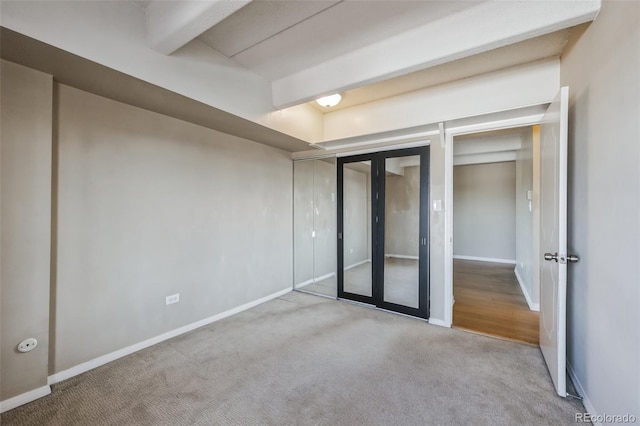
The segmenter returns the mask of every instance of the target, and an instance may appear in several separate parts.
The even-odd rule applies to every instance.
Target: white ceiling
[[[474,2],[397,0],[375,1],[351,0],[314,0],[292,1],[255,0],[201,35],[198,39],[249,69],[271,80],[276,80],[339,56],[435,20],[465,8],[474,6]]]
[[[527,130],[531,127],[519,127],[498,130],[481,132],[463,135],[454,137],[453,151],[454,159],[454,166],[463,165],[488,163],[508,161],[514,161],[516,158],[516,154],[522,147],[524,137],[531,137]]]
[[[347,91],[342,93],[342,101],[334,107],[322,107],[314,101],[308,103],[323,113],[331,112],[421,89],[446,83],[546,58],[558,56],[562,53],[568,41],[570,29],[566,29],[552,33],[443,64],[399,76]]]
[[[217,0],[195,1],[160,0],[132,0],[147,12],[147,31],[151,46],[163,53],[170,53],[195,37],[201,42],[247,69],[271,82],[275,107],[283,107],[303,103],[320,95],[338,91],[343,94],[343,102],[332,109],[318,108],[324,113],[464,78],[561,54],[567,41],[569,27],[593,19],[599,8],[598,0],[547,1],[419,0]]]

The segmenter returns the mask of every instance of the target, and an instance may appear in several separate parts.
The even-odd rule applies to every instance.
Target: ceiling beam
[[[306,102],[321,96],[347,90],[459,59],[546,34],[593,20],[599,11],[601,0],[569,0],[565,1],[529,1],[479,2],[474,6],[448,16],[330,60],[272,82],[273,103],[276,108],[282,108]]]
[[[252,1],[250,0],[209,0],[205,1],[157,1],[149,3],[146,8],[147,20],[147,36],[150,47],[157,51],[167,55],[172,53]]]

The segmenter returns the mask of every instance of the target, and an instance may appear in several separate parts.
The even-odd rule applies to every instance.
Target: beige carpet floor
[[[250,310],[149,348],[53,386],[52,395],[3,414],[0,418],[2,425],[388,425],[573,425],[574,413],[585,411],[580,403],[556,396],[538,348],[430,325],[423,321],[307,294],[293,292]]]

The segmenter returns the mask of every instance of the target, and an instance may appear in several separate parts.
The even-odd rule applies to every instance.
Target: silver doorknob
[[[548,261],[552,261],[558,262],[558,253],[550,254],[552,253],[544,253],[544,259]]]
[[[578,256],[574,255],[567,255],[566,260],[569,262],[575,263],[579,261],[581,259]]]

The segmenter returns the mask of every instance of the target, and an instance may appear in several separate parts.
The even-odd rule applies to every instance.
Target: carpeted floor
[[[52,395],[3,414],[1,418],[2,425],[414,425],[573,425],[574,413],[585,411],[580,403],[556,396],[539,350],[534,347],[434,326],[419,320],[297,292],[293,292],[250,310],[149,348],[53,386]]]

